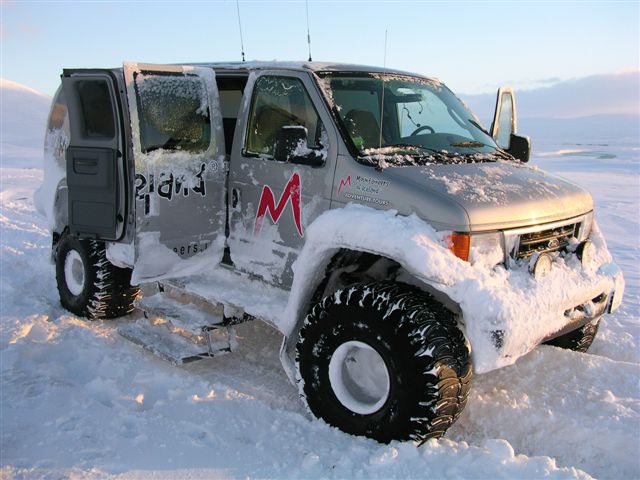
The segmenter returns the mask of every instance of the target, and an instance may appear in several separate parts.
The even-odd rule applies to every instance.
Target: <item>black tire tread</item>
[[[455,316],[426,292],[407,284],[386,282],[375,282],[348,286],[322,299],[311,308],[301,329],[296,358],[300,391],[312,413],[326,421],[346,431],[343,425],[336,425],[327,415],[321,401],[315,398],[317,392],[302,379],[309,377],[314,347],[326,339],[326,335],[337,328],[330,314],[338,306],[371,309],[379,313],[374,320],[381,331],[386,332],[401,344],[393,346],[393,351],[405,351],[401,360],[416,370],[408,384],[418,386],[420,399],[405,420],[384,431],[370,428],[362,432],[348,432],[366,435],[384,443],[393,440],[412,440],[422,442],[428,439],[441,437],[462,412],[467,400],[472,373],[469,349],[459,328]]]
[[[76,315],[90,319],[110,319],[120,317],[131,313],[134,309],[134,301],[139,292],[139,287],[130,284],[132,269],[116,267],[107,259],[104,243],[96,240],[79,239],[67,233],[59,242],[56,253],[56,273],[58,289],[62,306]],[[87,275],[85,290],[78,296],[72,295],[67,288],[64,278],[64,259],[66,254],[71,248],[78,251],[83,259],[87,261],[89,268],[85,270]]]

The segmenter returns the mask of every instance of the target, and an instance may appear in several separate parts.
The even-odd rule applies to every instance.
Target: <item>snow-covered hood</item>
[[[593,209],[592,197],[585,189],[568,181],[530,166],[500,161],[501,162],[458,164],[435,164],[423,166],[412,166],[386,169],[384,173],[398,184],[410,183],[418,187],[449,198],[465,210],[469,219],[469,227],[471,231],[512,228],[571,218],[588,212]],[[424,205],[416,202],[417,214],[426,220],[431,218],[433,208],[426,195]],[[451,224],[456,224],[455,219]]]

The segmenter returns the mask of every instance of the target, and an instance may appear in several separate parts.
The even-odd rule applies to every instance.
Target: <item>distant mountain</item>
[[[617,141],[640,143],[640,71],[615,74],[598,75],[562,82],[549,87],[532,90],[516,91],[518,114],[518,129],[520,133],[531,136],[535,143],[546,140],[571,142],[584,141],[602,142]],[[40,166],[46,123],[51,101],[50,97],[31,88],[6,79],[0,79],[1,110],[0,115],[2,166]],[[495,94],[460,95],[488,128],[491,122],[495,105]]]
[[[51,97],[18,83],[5,79],[0,79],[0,101],[1,157],[3,166],[11,165],[16,166],[40,166],[47,118],[51,102]]]
[[[547,118],[568,118],[601,115],[640,115],[640,71],[631,71],[627,72],[596,75],[560,82],[548,87],[529,90],[516,90],[517,109],[519,118],[542,117]],[[476,95],[460,95],[472,110],[481,118],[492,118],[495,106],[496,93]]]
[[[624,143],[636,145],[640,144],[640,115],[595,115],[568,119],[560,118],[521,118],[518,122],[518,133],[530,136],[534,144],[546,141],[568,143],[584,142],[593,143]]]
[[[640,142],[640,71],[598,75],[560,82],[552,86],[530,90],[516,91],[518,122],[518,131],[535,139],[577,141],[621,141]],[[460,96],[489,129],[494,114],[496,93],[477,95],[462,95]]]

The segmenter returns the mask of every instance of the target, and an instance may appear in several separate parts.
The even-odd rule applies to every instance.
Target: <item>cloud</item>
[[[536,88],[526,88],[517,84],[511,84],[516,90],[518,118],[535,117],[564,118],[606,114],[623,114],[640,115],[640,70],[632,69],[627,71],[596,75],[551,83],[551,77],[547,85],[540,85]],[[465,101],[478,116],[485,119],[492,117],[495,104],[495,93],[476,95],[462,95]]]
[[[39,37],[42,33],[42,29],[34,24],[29,22],[22,22],[17,27],[18,32],[23,36],[27,37],[29,39],[34,39]]]

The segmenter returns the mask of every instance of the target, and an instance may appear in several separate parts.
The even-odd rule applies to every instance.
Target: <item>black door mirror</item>
[[[523,162],[528,162],[530,157],[531,149],[531,142],[529,136],[522,136],[511,134],[510,137],[510,148],[506,151],[516,158]]]
[[[274,153],[274,158],[279,161],[284,161],[290,163],[313,166],[322,166],[324,163],[324,156],[321,151],[309,148],[307,142],[308,132],[305,126],[293,125],[291,126],[283,126],[278,133]]]
[[[497,95],[495,111],[490,133],[498,146],[505,150],[516,158],[523,162],[528,162],[530,157],[531,149],[531,142],[529,137],[517,135],[517,118],[515,96],[512,87],[500,87]]]

